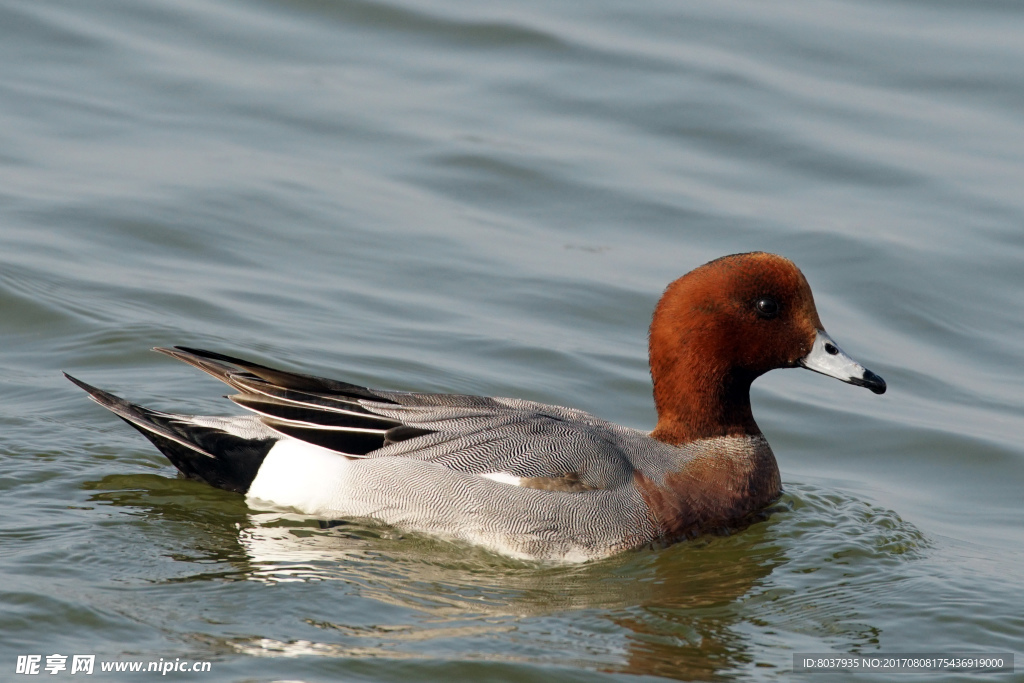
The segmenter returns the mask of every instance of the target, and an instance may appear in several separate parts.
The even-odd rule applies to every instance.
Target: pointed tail
[[[267,427],[260,429],[258,423],[250,418],[244,418],[249,436],[229,432],[230,420],[205,419],[159,412],[136,405],[64,373],[69,380],[87,392],[92,400],[111,411],[146,436],[186,477],[208,483],[216,487],[245,494],[254,479],[265,457],[278,439]]]

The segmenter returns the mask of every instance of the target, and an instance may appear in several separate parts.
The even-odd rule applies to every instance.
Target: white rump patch
[[[307,514],[316,515],[336,507],[338,496],[343,494],[352,461],[340,453],[295,439],[285,438],[277,442],[269,451],[247,493],[247,500],[260,500],[280,508],[292,508]]]
[[[519,477],[507,472],[492,472],[478,475],[484,478],[497,482],[515,486],[521,486],[522,479]]]

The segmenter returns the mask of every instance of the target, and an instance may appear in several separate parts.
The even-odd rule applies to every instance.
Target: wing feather
[[[434,393],[427,394],[377,390],[335,380],[282,371],[223,354],[185,347],[157,350],[199,368],[240,391],[229,399],[258,415],[261,422],[278,433],[351,456],[373,458],[402,457],[430,462],[458,471],[474,474],[506,473],[514,477],[545,482],[569,482],[563,490],[579,491],[613,487],[628,481],[633,469],[622,447],[620,429],[581,411],[521,400]]]

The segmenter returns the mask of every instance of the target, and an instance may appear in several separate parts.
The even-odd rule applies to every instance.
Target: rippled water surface
[[[95,654],[99,660],[205,660],[212,672],[167,678],[235,681],[713,680],[787,680],[794,652],[1013,652],[1024,639],[1024,363],[1024,7],[1013,1],[550,2],[457,0],[63,1],[0,0],[0,669],[7,681],[20,654]],[[325,528],[312,519],[251,511],[240,496],[183,480],[151,445],[60,377],[61,368],[153,408],[211,414],[232,413],[220,385],[148,348],[187,343],[373,386],[520,397],[581,408],[625,425],[653,426],[645,328],[665,284],[712,257],[756,248],[783,253],[804,269],[830,334],[890,384],[884,397],[804,371],[776,371],[754,384],[754,411],[780,462],[786,493],[774,516],[739,533],[567,567],[521,564],[469,548],[355,523]],[[928,680],[984,680],[952,674]]]

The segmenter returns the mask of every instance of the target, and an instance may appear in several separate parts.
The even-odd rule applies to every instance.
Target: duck
[[[730,533],[756,522],[783,493],[777,459],[751,413],[750,390],[753,380],[773,369],[802,367],[883,394],[886,381],[848,356],[823,329],[807,279],[791,260],[762,251],[724,256],[700,266],[668,285],[655,308],[649,332],[649,357],[657,422],[650,432],[614,424],[580,410],[520,399],[373,389],[333,379],[281,370],[218,352],[182,346],[153,349],[210,374],[239,392],[228,398],[249,413],[230,417],[184,415],[146,409],[64,373],[96,402],[144,434],[185,477],[244,495],[250,508],[296,512],[326,521],[361,519],[405,531],[483,547],[492,552],[527,561],[575,563],[599,559],[636,548],[667,545],[709,533]]]

